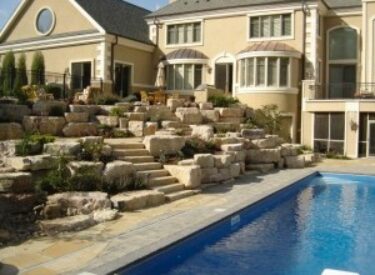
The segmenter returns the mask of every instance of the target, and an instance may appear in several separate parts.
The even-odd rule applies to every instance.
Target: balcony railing
[[[375,83],[338,83],[320,84],[316,84],[311,81],[305,81],[304,86],[304,97],[309,100],[329,100],[352,99],[375,99]]]

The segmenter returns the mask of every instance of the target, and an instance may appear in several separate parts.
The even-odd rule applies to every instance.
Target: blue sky
[[[20,0],[0,0],[0,30],[16,7]],[[167,4],[168,0],[129,0],[127,1],[137,5],[142,6],[148,9],[153,10],[163,6],[163,5]]]

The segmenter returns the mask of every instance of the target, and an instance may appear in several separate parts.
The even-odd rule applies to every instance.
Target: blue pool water
[[[303,180],[289,188],[278,193],[234,215],[142,261],[119,272],[120,274],[143,275],[169,274],[188,275],[208,274],[219,275],[223,274],[280,275],[319,275],[327,268],[360,273],[362,275],[375,275],[375,177],[367,176],[323,174],[317,174]]]

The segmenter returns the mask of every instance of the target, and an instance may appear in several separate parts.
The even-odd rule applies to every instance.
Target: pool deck
[[[114,221],[102,224],[80,232],[61,234],[54,237],[46,237],[30,240],[19,245],[0,249],[0,261],[4,266],[0,270],[0,274],[36,274],[40,275],[61,274],[77,274],[85,272],[96,274],[106,274],[162,248],[246,207],[272,194],[317,171],[328,172],[363,174],[375,174],[375,159],[345,161],[327,160],[315,167],[299,170],[283,170],[264,175],[246,175],[236,180],[235,185],[219,185],[206,188],[201,194],[158,207],[129,213],[123,213],[122,217]]]

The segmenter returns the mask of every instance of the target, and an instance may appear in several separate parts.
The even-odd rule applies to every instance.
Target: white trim
[[[174,21],[165,24],[165,29],[164,42],[165,48],[173,48],[184,47],[199,46],[203,46],[204,44],[203,39],[204,41],[204,20],[200,19],[201,20],[194,20],[190,21],[186,20],[177,21],[173,22]],[[168,26],[175,25],[180,25],[193,24],[195,23],[200,23],[201,29],[200,33],[201,33],[200,41],[199,42],[191,43],[171,44],[168,44]],[[194,35],[194,28],[193,30],[193,37]]]
[[[48,36],[54,30],[56,23],[56,16],[53,10],[48,6],[42,6],[44,7],[40,8],[35,17],[34,22],[34,28],[37,34],[38,34],[41,36]],[[51,13],[52,17],[52,22],[50,27],[48,31],[44,33],[43,33],[38,30],[38,20],[40,15],[44,10],[48,10]]]
[[[90,16],[75,0],[69,0],[70,3],[94,26],[101,34],[105,34],[106,32],[103,27]]]
[[[242,88],[238,88],[237,93],[240,94],[287,94],[298,95],[299,93],[299,89],[297,88],[287,88],[271,87],[267,87],[261,86],[263,87],[256,87]]]
[[[276,10],[274,11],[270,11],[261,13],[255,11],[251,13],[247,14],[247,26],[246,39],[248,42],[269,41],[291,40],[293,40],[295,36],[295,25],[294,27],[295,19],[295,10],[286,10],[284,11]],[[284,15],[286,14],[290,14],[291,16],[291,35],[282,36],[274,37],[256,37],[252,38],[250,35],[251,18],[254,17],[263,17],[273,15]]]
[[[26,5],[30,1],[26,0],[22,0],[22,1],[18,6],[12,15],[3,28],[0,33],[0,39],[4,38],[3,37],[8,31],[15,21],[18,16],[23,10]]]
[[[292,142],[296,142],[297,125],[295,125],[296,121],[296,114],[292,112],[281,112],[280,115],[282,117],[290,117],[292,119],[292,123],[290,127],[290,134]]]
[[[300,59],[302,54],[297,52],[283,51],[249,51],[251,52],[246,52],[238,54],[237,56],[237,60],[238,60],[251,57],[291,57]]]
[[[56,38],[48,39],[40,41],[40,40],[7,45],[0,45],[0,54],[11,50],[14,52],[20,52],[28,50],[34,50],[41,49],[54,48],[64,46],[88,44],[105,41],[105,37],[104,35],[97,33],[92,34],[78,35],[60,38]]]
[[[208,64],[208,60],[206,59],[174,59],[172,60],[165,60],[161,62],[165,65],[185,64],[199,64],[206,65]]]

